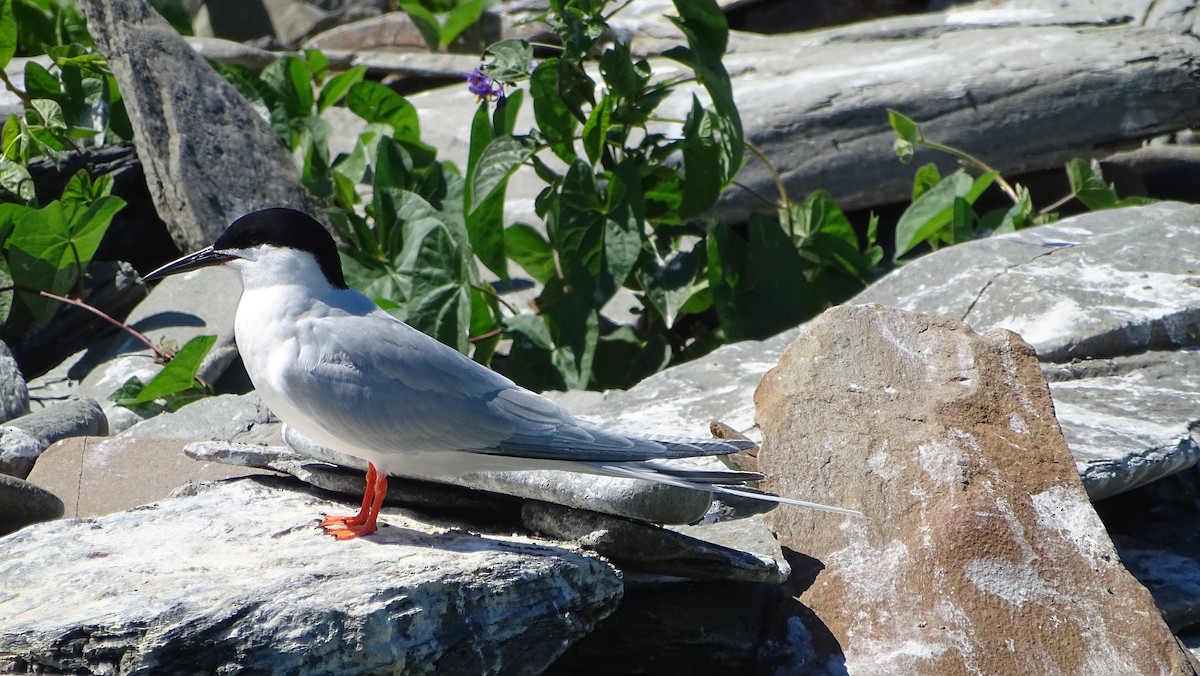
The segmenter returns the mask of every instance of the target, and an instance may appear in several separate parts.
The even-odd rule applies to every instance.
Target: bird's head
[[[244,282],[258,278],[284,277],[301,273],[303,268],[315,269],[333,288],[347,289],[335,241],[330,234],[314,219],[305,213],[287,208],[269,208],[250,213],[234,221],[212,246],[182,257],[155,270],[143,278],[149,281],[200,268],[230,263],[241,273]]]

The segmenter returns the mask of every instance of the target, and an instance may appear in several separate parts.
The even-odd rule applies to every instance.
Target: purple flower
[[[505,95],[503,86],[482,73],[478,66],[470,73],[465,75],[468,82],[469,91],[474,94],[481,100],[490,100],[491,97],[504,98]]]

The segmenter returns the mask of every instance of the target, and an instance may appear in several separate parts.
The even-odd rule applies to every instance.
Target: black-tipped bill
[[[223,264],[238,257],[232,255],[219,252],[211,246],[204,249],[185,256],[160,267],[142,278],[145,282],[152,281],[176,274],[197,269]]]

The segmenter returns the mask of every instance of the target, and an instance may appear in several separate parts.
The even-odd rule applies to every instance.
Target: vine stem
[[[103,311],[80,300],[58,295],[42,290],[37,290],[38,295],[60,302],[81,308],[96,315],[115,327],[128,333],[147,346],[156,356],[160,360],[164,362],[170,361],[174,355],[170,354],[158,347],[148,338],[140,332],[126,324],[112,317]]]
[[[26,92],[19,89],[12,83],[4,69],[0,69],[0,81],[4,84],[6,89],[20,99],[25,107],[29,107],[32,103],[32,99]]]
[[[788,222],[788,227],[789,235],[794,237],[795,233],[789,206],[790,200],[781,176],[773,164],[769,160],[764,152],[754,144],[749,141],[743,139],[743,145],[763,164],[770,174],[779,193],[780,197],[779,206],[781,210]]]
[[[968,153],[957,148],[926,140],[921,138],[916,143],[931,149],[941,151],[961,159],[975,166],[985,172],[996,172],[996,183],[1015,204],[1020,204],[1021,200],[1017,192],[998,171],[981,160]]]

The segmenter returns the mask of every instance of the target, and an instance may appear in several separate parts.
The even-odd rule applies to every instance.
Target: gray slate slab
[[[288,206],[317,213],[312,200],[302,188],[294,161],[263,117],[143,0],[85,0],[81,5],[98,51],[105,56],[117,80],[133,125],[146,174],[146,182],[160,217],[167,223],[179,248],[189,251],[207,246],[236,218],[258,208]]]
[[[393,525],[366,539],[337,542],[316,526],[317,514],[346,508],[297,489],[294,480],[258,478],[218,483],[146,507],[92,519],[64,520],[28,528],[0,540],[0,672],[26,668],[93,673],[274,673],[537,674],[616,606],[623,589],[616,571],[600,560],[567,548],[541,545],[519,538],[481,536],[424,524],[388,508],[385,520]]]

